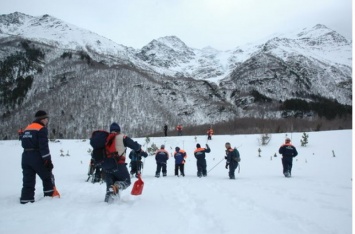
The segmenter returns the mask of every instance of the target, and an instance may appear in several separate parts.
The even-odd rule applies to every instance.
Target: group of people
[[[178,137],[183,135],[183,126],[180,124],[178,124],[175,129],[177,132]],[[214,133],[213,129],[212,128],[211,126],[207,131],[207,138],[208,140],[212,140],[212,136]],[[167,136],[168,128],[167,124],[165,124],[163,128],[164,132],[164,136]]]
[[[43,183],[43,190],[44,196],[53,197],[60,197],[59,193],[56,189],[52,172],[54,166],[52,162],[48,142],[48,132],[47,125],[49,121],[49,116],[44,110],[40,110],[35,113],[35,118],[33,122],[26,127],[21,136],[21,143],[23,150],[21,163],[23,175],[23,184],[21,192],[20,203],[23,204],[35,202],[34,198],[36,179],[36,174],[40,177]],[[120,126],[116,123],[110,124],[110,133],[114,133],[114,144],[117,151],[114,156],[106,159],[99,165],[104,173],[106,185],[105,202],[108,202],[108,198],[112,195],[117,195],[121,191],[127,189],[131,184],[131,174],[139,175],[142,167],[141,158],[149,155],[143,150],[141,145],[121,132]],[[279,153],[283,155],[282,162],[284,176],[291,177],[292,159],[298,155],[296,148],[291,143],[288,137],[284,144],[279,148]],[[235,179],[235,171],[240,160],[240,156],[237,148],[232,148],[231,143],[225,143],[226,153],[226,169],[229,169],[229,179]],[[205,153],[211,153],[208,143],[204,149],[200,144],[196,144],[194,155],[197,160],[197,177],[207,176],[207,166]],[[162,144],[160,148],[155,154],[155,158],[157,165],[155,177],[160,177],[160,173],[167,176],[167,162],[169,155]],[[185,151],[179,147],[176,147],[173,156],[175,159],[175,176],[185,176],[184,166],[187,155]],[[132,150],[129,156],[131,160],[131,170],[129,173],[126,162],[126,150],[128,147]]]

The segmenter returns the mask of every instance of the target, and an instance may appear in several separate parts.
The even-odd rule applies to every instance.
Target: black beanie
[[[48,116],[46,112],[42,110],[40,110],[36,112],[35,117],[36,120],[40,120],[43,119],[48,118]]]
[[[110,132],[114,132],[112,131],[116,132],[120,132],[120,126],[116,123],[115,122],[111,124],[110,128]]]
[[[196,148],[201,148],[200,144],[198,143],[196,146]]]

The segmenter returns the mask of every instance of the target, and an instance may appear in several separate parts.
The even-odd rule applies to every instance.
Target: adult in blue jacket
[[[159,178],[160,177],[160,173],[162,172],[164,177],[167,176],[167,161],[169,158],[169,154],[165,149],[165,145],[161,145],[160,149],[156,151],[155,156],[155,158],[157,166],[155,177]]]
[[[179,176],[178,172],[180,171],[180,174],[183,176],[185,176],[184,169],[185,159],[187,156],[185,150],[181,149],[178,147],[176,147],[175,150],[174,154],[175,162],[175,176]]]
[[[291,142],[290,138],[286,138],[285,140],[285,144],[282,145],[279,149],[279,153],[282,154],[282,161],[283,169],[283,173],[285,177],[291,177],[291,173],[293,161],[293,157],[295,157],[299,154],[298,153],[295,147],[295,146],[292,145]]]
[[[207,176],[207,165],[205,157],[206,157],[205,153],[207,153],[211,152],[210,148],[209,148],[208,144],[206,144],[206,148],[201,148],[200,144],[197,144],[196,146],[196,150],[194,151],[194,155],[197,160],[196,164],[197,166],[197,175],[198,177]]]
[[[229,169],[229,178],[231,179],[235,179],[235,171],[239,164],[238,162],[240,161],[240,156],[239,152],[235,147],[234,149],[232,148],[230,143],[228,141],[226,144],[225,142],[226,154],[225,158],[226,160],[226,169],[230,168]]]
[[[54,185],[52,181],[52,173],[53,165],[51,160],[51,156],[48,144],[48,130],[46,126],[48,123],[48,114],[44,111],[41,110],[36,112],[35,116],[35,120],[29,125],[26,128],[21,139],[22,146],[24,150],[22,154],[22,160],[21,164],[23,172],[23,185],[21,193],[20,202],[21,204],[25,204],[29,202],[34,202],[35,189],[36,179],[36,174],[40,177],[43,183],[43,188],[44,196],[52,196],[54,191]]]

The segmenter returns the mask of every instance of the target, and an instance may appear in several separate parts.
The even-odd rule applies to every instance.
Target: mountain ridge
[[[158,131],[167,122],[172,125],[183,123],[184,125],[211,124],[236,118],[264,116],[267,108],[267,118],[281,118],[283,111],[276,107],[278,102],[294,98],[300,98],[307,101],[313,101],[315,96],[336,100],[341,104],[352,105],[352,42],[323,25],[318,25],[289,36],[277,36],[258,44],[250,44],[236,47],[230,50],[220,51],[210,47],[199,49],[190,48],[176,36],[168,36],[155,39],[139,50],[119,44],[97,34],[47,15],[33,17],[17,12],[7,15],[0,15],[0,60],[4,64],[15,57],[24,63],[30,60],[30,70],[19,69],[18,64],[11,64],[12,72],[6,74],[9,84],[1,81],[9,90],[4,89],[0,94],[4,95],[15,88],[19,86],[20,77],[29,77],[32,82],[22,96],[14,101],[12,105],[3,105],[6,100],[4,96],[0,110],[6,127],[16,128],[19,122],[32,120],[27,111],[33,112],[39,107],[49,110],[58,122],[67,121],[69,130],[55,123],[53,128],[56,135],[75,137],[88,133],[99,126],[104,127],[114,120],[118,121],[130,132],[134,134]],[[260,103],[255,96],[256,92],[271,100],[272,104]],[[101,106],[104,112],[99,115],[102,120],[94,119],[95,112],[89,109]],[[35,51],[43,54],[43,58],[37,58],[32,63],[29,55]],[[49,96],[46,102],[32,103],[41,96]],[[90,115],[89,120],[80,121],[76,116],[85,117],[83,113]],[[25,59],[16,57],[19,52]],[[118,109],[120,113],[113,113],[114,109]],[[27,116],[23,121],[20,117]],[[22,109],[27,106],[26,112]]]

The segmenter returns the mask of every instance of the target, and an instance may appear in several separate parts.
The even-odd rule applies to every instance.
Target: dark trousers
[[[207,176],[207,166],[206,159],[198,159],[197,162],[197,176]]]
[[[179,175],[178,172],[180,169],[180,174],[183,176],[185,176],[184,171],[184,164],[175,164],[175,175],[178,176]]]
[[[112,170],[105,170],[105,178],[107,190],[108,191],[111,186],[115,183],[118,183],[120,191],[121,190],[123,190],[130,186],[131,182],[130,176],[127,168],[126,164],[117,164],[117,168]]]
[[[290,173],[291,173],[293,160],[293,157],[287,156],[283,156],[282,161],[283,169],[283,173],[289,172]]]
[[[32,151],[30,152],[24,152],[22,156],[23,183],[23,187],[22,188],[20,201],[21,203],[34,202],[35,189],[36,179],[37,174],[42,180],[44,196],[52,196],[54,186],[52,180],[52,172],[44,166],[43,161],[41,157],[39,152]]]
[[[235,179],[235,171],[238,166],[238,162],[232,161],[229,165],[229,178],[231,179]]]
[[[142,166],[142,162],[140,161],[131,161],[130,166],[131,164],[131,170],[130,172],[133,176],[133,174],[137,174],[139,172],[140,174]]]
[[[156,175],[160,175],[160,172],[164,173],[162,174],[166,176],[167,172],[167,163],[165,162],[157,162],[157,164]]]

